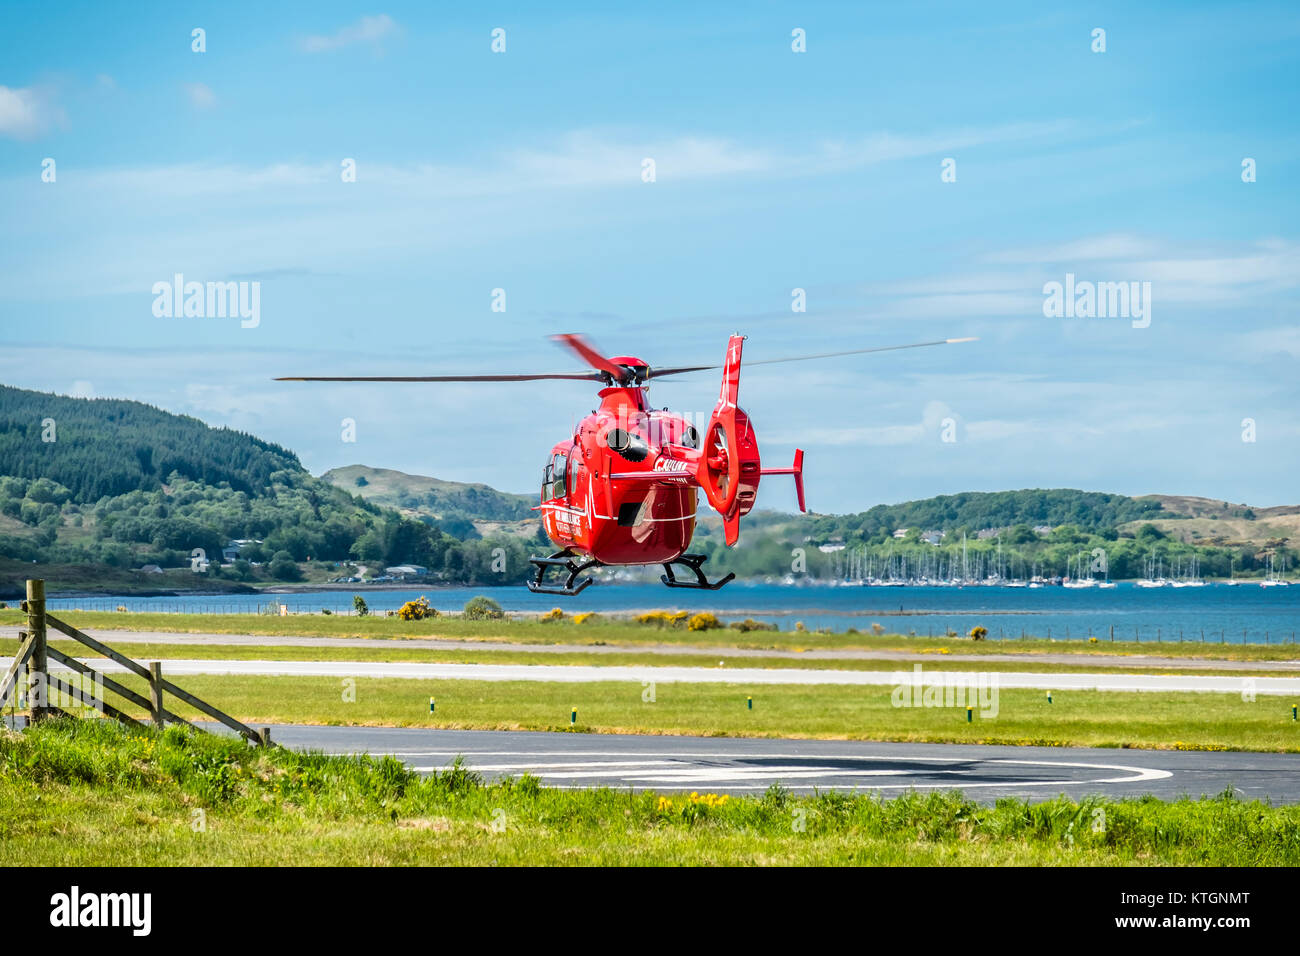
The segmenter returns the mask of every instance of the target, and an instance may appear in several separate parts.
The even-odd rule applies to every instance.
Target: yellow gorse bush
[[[555,607],[548,612],[540,614],[538,619],[542,622],[557,622],[564,618],[563,608]]]
[[[673,612],[659,610],[637,615],[636,621],[641,624],[652,625],[660,627],[680,627],[687,621],[689,614],[685,611]]]
[[[705,631],[719,628],[722,626],[718,619],[714,614],[706,612],[701,612],[690,617],[687,626],[688,631]]]
[[[438,613],[437,609],[432,608],[426,597],[422,596],[415,600],[404,603],[398,612],[398,616],[404,621],[419,620],[436,617]]]

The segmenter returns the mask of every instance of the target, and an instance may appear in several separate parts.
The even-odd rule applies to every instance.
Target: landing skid
[[[715,590],[719,589],[735,578],[735,572],[730,572],[724,577],[713,583],[709,583],[701,569],[702,563],[706,560],[707,556],[703,554],[682,554],[675,561],[664,563],[665,574],[661,576],[661,580],[667,587]],[[674,576],[673,564],[681,565],[695,574],[695,581],[681,581]]]
[[[592,583],[594,579],[589,576],[578,582],[578,576],[592,567],[600,566],[601,562],[593,558],[581,562],[570,550],[566,549],[546,558],[538,557],[530,557],[529,561],[536,569],[535,577],[527,581],[528,590],[538,593],[572,596],[579,593]],[[545,583],[546,572],[553,567],[558,568],[567,573],[562,583]]]

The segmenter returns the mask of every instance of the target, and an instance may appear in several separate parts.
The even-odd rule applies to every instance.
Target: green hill
[[[309,474],[291,451],[255,437],[133,401],[71,398],[0,386],[0,562],[46,565],[89,566],[125,570],[149,565],[190,569],[192,552],[199,548],[210,562],[207,572],[193,580],[194,586],[209,587],[217,582],[262,582],[327,579],[341,561],[369,562],[371,567],[405,563],[422,564],[441,580],[502,582],[502,575],[488,571],[492,561],[489,542],[463,542],[429,518],[407,517]],[[469,505],[480,499],[491,509],[517,513],[517,503],[487,487],[467,490],[459,499]],[[511,582],[525,570],[524,545],[516,538],[504,544],[510,554]],[[222,551],[233,540],[243,541],[237,560],[221,568]],[[141,585],[162,583],[158,577],[141,576]],[[65,570],[62,580],[80,577]]]
[[[1122,495],[1066,489],[1029,489],[1003,492],[971,492],[941,496],[893,505],[879,505],[857,514],[822,517],[813,522],[812,535],[844,535],[871,538],[903,528],[918,528],[924,531],[975,531],[994,528],[1009,528],[1020,525],[1058,527],[1066,524],[1089,531],[1115,528],[1130,522],[1177,515],[1164,511],[1161,501],[1153,497],[1134,498]]]
[[[173,414],[139,402],[113,399],[81,399],[0,386],[0,471],[9,476],[31,480],[43,478],[67,488],[66,499],[80,504],[133,491],[155,491],[173,474],[210,485],[228,484],[233,490],[262,495],[270,489],[277,471],[304,472],[296,456],[284,448],[227,428],[213,428],[192,417]]]
[[[536,495],[516,494],[498,491],[482,483],[459,483],[387,469],[358,465],[351,465],[326,471],[321,477],[326,482],[377,505],[432,518],[448,529],[461,522],[482,523],[528,521],[536,523],[536,513],[531,510],[537,503]]]

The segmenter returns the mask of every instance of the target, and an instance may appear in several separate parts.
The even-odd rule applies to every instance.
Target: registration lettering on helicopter
[[[682,473],[682,477],[675,477],[664,479],[681,485],[689,483],[685,475],[689,473],[690,466],[689,462],[660,456],[656,461],[651,470],[657,473]]]
[[[554,505],[544,506],[550,512],[559,533],[571,536],[581,535],[584,529],[584,512]]]

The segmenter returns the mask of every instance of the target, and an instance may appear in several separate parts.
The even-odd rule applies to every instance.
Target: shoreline
[[[174,598],[179,600],[209,597],[330,593],[371,593],[428,591],[481,590],[486,592],[515,591],[524,587],[523,583],[505,584],[485,584],[430,582],[385,583],[381,584],[287,583],[257,586],[245,585],[221,589],[203,588],[121,588],[109,590],[81,588],[64,590],[51,588],[48,597],[52,600],[128,598]],[[941,591],[992,591],[1015,590],[1003,585],[912,585],[896,587],[880,587],[832,584],[828,581],[787,586],[790,591],[817,590],[833,588],[871,593],[908,593]],[[894,611],[879,609],[858,612],[902,616],[932,612],[902,610]],[[0,601],[21,601],[26,595],[16,589],[9,593],[0,591]],[[614,582],[600,582],[603,588],[647,585],[655,582]],[[740,579],[738,585],[777,586],[779,582]],[[1259,586],[1264,579],[1237,579],[1235,586]],[[981,611],[981,613],[1028,614],[1041,613],[1034,611]],[[1206,580],[1206,586],[1225,586],[1227,579]],[[789,613],[818,611],[814,608],[797,608]],[[1069,590],[1050,584],[1041,590]],[[1288,581],[1285,586],[1300,586],[1298,581]],[[748,609],[740,607],[732,613],[744,613]],[[1135,579],[1115,582],[1131,585]],[[767,609],[761,613],[775,613]]]

